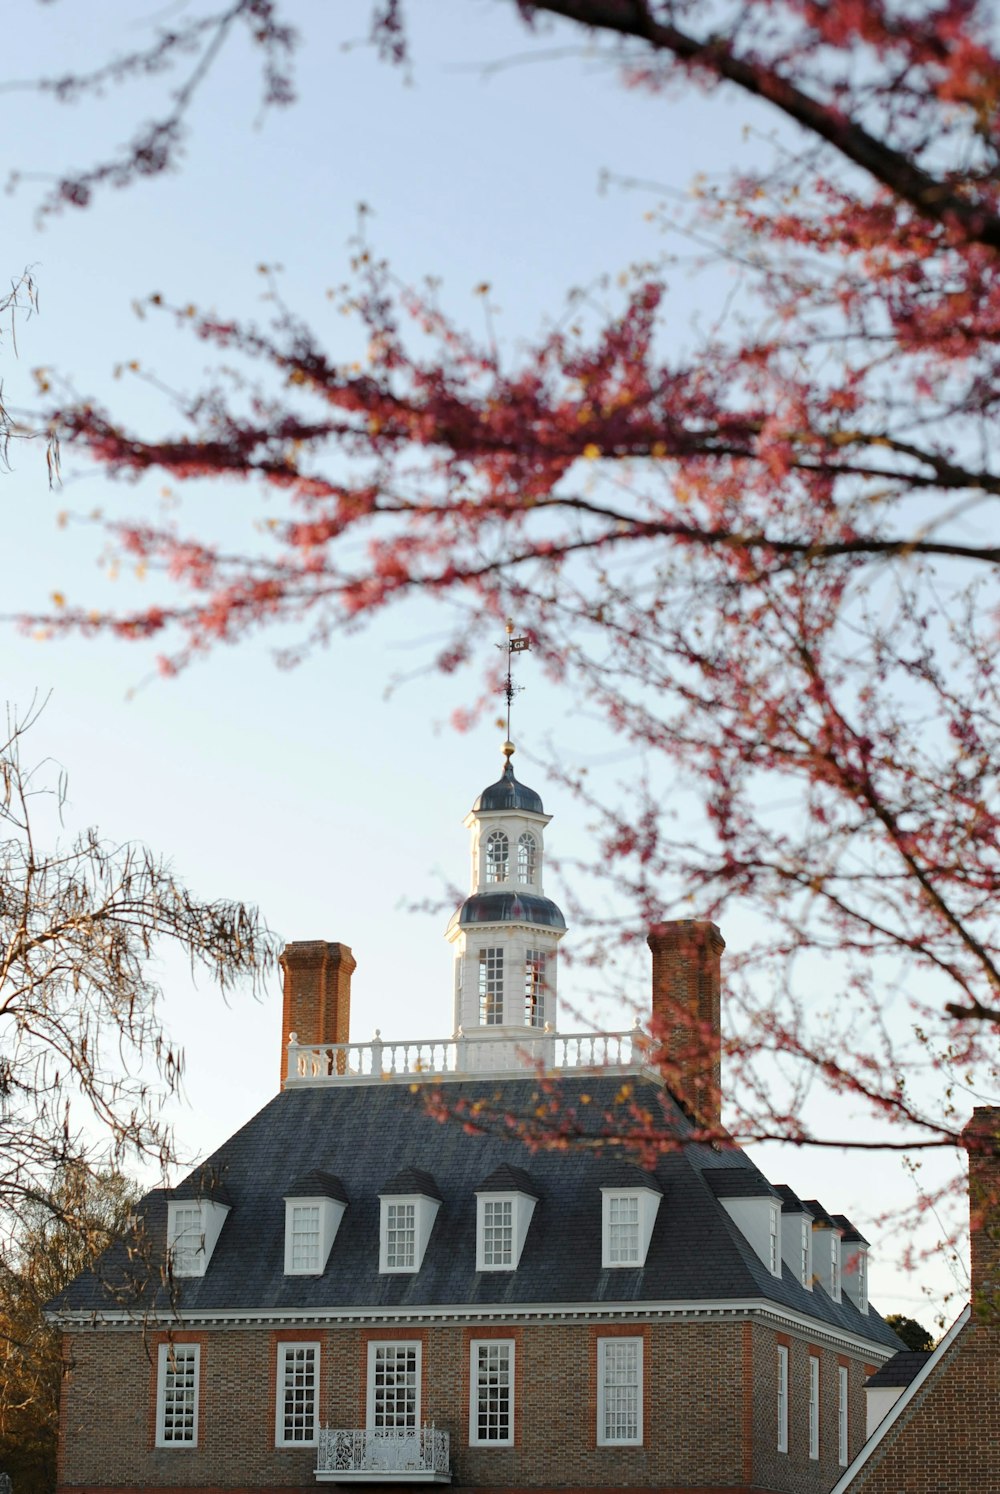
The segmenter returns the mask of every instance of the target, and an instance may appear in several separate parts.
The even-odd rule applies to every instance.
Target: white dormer
[[[524,1170],[505,1164],[492,1173],[477,1190],[476,1271],[513,1271],[518,1267],[537,1200],[536,1192],[529,1176]]]
[[[230,1208],[229,1204],[218,1198],[192,1196],[168,1200],[168,1247],[171,1270],[175,1277],[202,1277],[206,1272]]]
[[[841,1251],[842,1229],[816,1199],[804,1200],[813,1217],[813,1262],[814,1278],[835,1302],[841,1302]]]
[[[861,1313],[868,1315],[868,1242],[844,1215],[832,1216],[835,1223],[841,1227],[843,1232],[840,1239],[840,1277],[842,1288]]]
[[[431,1175],[416,1168],[408,1168],[391,1180],[380,1193],[380,1231],[379,1272],[385,1274],[414,1274],[420,1270],[441,1201],[440,1195]]]
[[[286,1275],[321,1275],[325,1270],[332,1246],[347,1206],[347,1196],[338,1178],[315,1170],[293,1183],[285,1197],[285,1228],[284,1271]]]
[[[811,1291],[813,1278],[812,1249],[812,1216],[788,1185],[779,1185],[775,1186],[782,1199],[781,1224],[781,1252],[783,1261],[803,1287]]]
[[[781,1277],[782,1269],[781,1198],[762,1175],[752,1168],[720,1168],[707,1171],[703,1174],[710,1188],[751,1247],[774,1277]]]
[[[658,1188],[650,1186],[622,1186],[607,1184],[601,1187],[602,1199],[602,1267],[615,1269],[644,1267],[646,1261],[654,1225],[662,1195]]]

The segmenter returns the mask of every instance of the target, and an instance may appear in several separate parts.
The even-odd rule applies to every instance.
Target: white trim
[[[777,1399],[776,1408],[777,1452],[788,1453],[789,1415],[789,1352],[787,1346],[779,1344],[777,1348]]]
[[[602,1186],[602,1269],[639,1269],[645,1265],[655,1221],[663,1195],[656,1190],[639,1185],[631,1187]],[[612,1259],[611,1209],[615,1202],[634,1201],[636,1205],[636,1259]]]
[[[599,1337],[597,1343],[597,1413],[596,1440],[598,1446],[639,1446],[643,1445],[644,1337],[617,1336]],[[607,1358],[609,1344],[617,1347],[629,1345],[635,1352],[636,1389],[636,1435],[632,1437],[621,1437],[609,1436],[607,1430]]]
[[[818,1460],[820,1455],[820,1421],[821,1407],[820,1360],[817,1355],[809,1354],[809,1396],[808,1400],[809,1414],[809,1460]]]
[[[503,1338],[475,1338],[470,1341],[469,1377],[469,1447],[509,1447],[515,1444],[515,1368],[516,1340]],[[504,1438],[483,1438],[478,1435],[479,1350],[483,1348],[501,1348],[507,1349],[508,1435]]]
[[[200,1345],[182,1342],[159,1344],[158,1361],[155,1442],[155,1447],[172,1450],[197,1448],[199,1427],[200,1375]],[[166,1378],[171,1359],[175,1361],[179,1351],[193,1352],[192,1435],[190,1439],[167,1439],[165,1434],[166,1390]]]
[[[176,1243],[189,1231],[178,1229],[178,1215],[189,1214],[197,1216],[198,1243],[194,1249],[195,1260],[189,1264],[185,1258],[189,1248],[172,1263],[172,1274],[178,1278],[200,1277],[204,1276],[226,1219],[230,1210],[228,1205],[209,1199],[186,1199],[168,1200],[168,1254],[173,1255]]]
[[[518,1268],[527,1234],[537,1200],[528,1194],[515,1190],[494,1192],[477,1192],[476,1257],[476,1272],[510,1272]],[[509,1261],[487,1263],[485,1248],[486,1206],[509,1203],[511,1208],[511,1248]]]
[[[846,1494],[853,1480],[876,1450],[902,1413],[914,1398],[971,1318],[971,1306],[967,1305],[915,1377],[839,1479],[829,1494]]]
[[[342,1201],[323,1196],[296,1196],[288,1195],[285,1200],[284,1275],[319,1276],[325,1272],[331,1250],[347,1206]],[[318,1260],[315,1266],[294,1266],[294,1220],[296,1210],[311,1207],[318,1208]]]
[[[380,1194],[379,1274],[416,1274],[421,1268],[428,1243],[441,1202],[421,1193],[395,1194]],[[390,1265],[388,1259],[388,1222],[390,1206],[413,1206],[414,1251],[412,1263],[403,1265]]]
[[[419,1430],[421,1423],[422,1375],[422,1343],[419,1339],[409,1338],[391,1339],[369,1340],[367,1362],[366,1428],[370,1430],[375,1428],[375,1373],[378,1351],[388,1349],[414,1351],[415,1377],[414,1416],[413,1425],[414,1429]]]
[[[888,1346],[765,1299],[685,1300],[674,1302],[611,1301],[579,1303],[520,1304],[499,1302],[442,1307],[411,1305],[394,1309],[374,1305],[357,1308],[322,1308],[216,1309],[199,1312],[178,1308],[160,1318],[151,1310],[100,1312],[92,1309],[45,1314],[46,1320],[72,1329],[117,1328],[124,1330],[148,1329],[159,1324],[166,1328],[207,1326],[240,1328],[259,1323],[293,1326],[347,1322],[376,1325],[416,1327],[438,1322],[477,1323],[510,1323],[540,1320],[558,1322],[577,1321],[600,1322],[754,1318],[785,1331],[793,1331],[810,1342],[848,1350],[873,1362],[885,1363],[896,1351]]]
[[[849,1462],[849,1372],[847,1366],[838,1364],[838,1462],[840,1467],[846,1467]]]
[[[292,1342],[288,1341],[279,1342],[276,1347],[275,1446],[279,1448],[298,1447],[315,1447],[318,1442],[320,1411],[321,1344],[314,1340]],[[313,1388],[313,1435],[309,1438],[285,1438],[285,1398],[287,1367],[286,1356],[288,1352],[311,1350],[313,1354],[314,1379]]]

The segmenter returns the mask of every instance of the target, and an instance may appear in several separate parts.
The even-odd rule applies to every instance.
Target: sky
[[[133,303],[153,292],[230,316],[266,316],[260,264],[281,264],[284,296],[337,346],[346,337],[324,292],[346,278],[359,202],[370,206],[369,237],[405,283],[440,276],[444,303],[475,328],[483,311],[474,288],[489,281],[500,339],[509,354],[561,312],[567,291],[661,254],[664,245],[647,217],[660,192],[602,187],[602,172],[685,192],[694,177],[749,164],[771,122],[741,101],[653,98],[624,90],[574,33],[557,28],[532,39],[498,0],[411,0],[412,74],[387,66],[364,44],[369,7],[360,0],[325,6],[290,0],[285,10],[305,39],[296,59],[297,103],[261,118],[254,58],[242,42],[222,56],[198,97],[182,169],[38,224],[36,212],[45,175],[88,164],[152,112],[148,83],[70,106],[21,90],[0,91],[4,168],[24,174],[19,189],[0,198],[6,276],[31,266],[41,311],[2,343],[5,400],[27,407],[39,367],[135,420],[168,423],[160,397],[140,380],[114,372],[134,359],[172,389],[195,386],[208,353],[165,318],[138,319]],[[16,707],[47,699],[29,754],[57,762],[69,775],[68,830],[95,823],[109,839],[144,841],[169,857],[196,893],[255,901],[280,938],[343,940],[356,955],[351,1037],[446,1035],[452,1026],[448,888],[467,882],[466,814],[478,792],[499,775],[502,732],[489,716],[467,734],[451,729],[451,713],[476,695],[477,676],[443,677],[427,669],[449,621],[427,601],[415,601],[287,671],[274,666],[272,637],[221,649],[171,682],[156,678],[150,650],[106,639],[45,642],[8,629],[0,635],[4,697]],[[45,610],[56,591],[73,603],[111,607],[142,589],[101,569],[99,529],[59,515],[136,510],[150,490],[116,489],[70,454],[62,488],[49,490],[41,450],[21,448],[0,484],[0,551],[5,557],[2,613]],[[165,1025],[187,1053],[186,1103],[173,1114],[181,1152],[204,1156],[275,1093],[279,1069],[280,979],[259,1003],[238,994],[226,1005],[174,960],[164,963]],[[531,655],[523,659],[514,726],[519,777],[541,791],[552,819],[546,850],[565,861],[594,856],[593,834],[583,810],[546,783],[533,758],[583,765],[610,796],[643,766],[635,752],[604,734],[583,705],[550,686]],[[23,6],[5,37],[4,77],[16,81],[95,65],[185,12],[122,0]],[[867,1225],[888,1198],[910,1203],[914,1187],[892,1159],[771,1154],[758,1158],[770,1176]],[[928,1318],[954,1283],[942,1268],[901,1276],[894,1243],[875,1257],[871,1292],[881,1306]],[[648,973],[640,961],[620,991],[560,993],[599,1025],[623,1029],[648,1008]],[[681,344],[730,287],[681,263],[673,271],[686,313],[672,333]],[[209,522],[237,538],[243,531],[241,494],[209,495]],[[560,901],[572,888],[550,875],[545,890]]]

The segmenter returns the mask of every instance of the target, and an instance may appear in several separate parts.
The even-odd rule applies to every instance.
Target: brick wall
[[[484,1488],[741,1488],[753,1487],[799,1494],[824,1494],[836,1477],[836,1369],[836,1357],[824,1351],[824,1456],[818,1465],[806,1457],[805,1341],[791,1340],[791,1433],[789,1455],[775,1454],[774,1332],[734,1321],[597,1327],[591,1324],[529,1325],[515,1329],[446,1325],[395,1331],[349,1326],[276,1332],[259,1329],[217,1330],[196,1335],[202,1346],[198,1447],[155,1448],[156,1335],[98,1330],[72,1334],[73,1369],[64,1386],[62,1489],[271,1489],[314,1486],[315,1449],[275,1447],[275,1356],[279,1337],[321,1343],[320,1424],[343,1427],[364,1426],[368,1341],[415,1338],[423,1344],[421,1419],[449,1432],[456,1485]],[[644,1337],[644,1438],[642,1447],[596,1446],[597,1338],[618,1332]],[[515,1446],[475,1448],[469,1444],[469,1347],[472,1337],[507,1336],[515,1340]],[[864,1420],[860,1365],[855,1365],[858,1423]]]
[[[864,1361],[840,1354],[809,1339],[791,1336],[756,1325],[752,1326],[754,1375],[755,1425],[761,1432],[754,1438],[753,1485],[768,1489],[782,1489],[798,1494],[830,1489],[843,1471],[839,1461],[839,1366],[844,1363],[848,1370],[848,1457],[853,1457],[865,1440]],[[788,1348],[789,1364],[788,1449],[784,1454],[777,1451],[777,1347],[780,1342]],[[809,1457],[809,1357],[818,1357],[820,1369],[819,1459]]]

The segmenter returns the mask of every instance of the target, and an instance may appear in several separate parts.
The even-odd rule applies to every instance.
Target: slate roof
[[[810,1211],[794,1192],[788,1184],[775,1184],[775,1190],[782,1200],[782,1213],[792,1213],[805,1214],[809,1219],[813,1218]]]
[[[541,797],[536,791],[520,783],[515,777],[509,759],[500,779],[482,791],[473,806],[473,812],[482,811],[486,812],[520,810],[540,814],[544,813]]]
[[[340,1178],[319,1169],[314,1169],[297,1178],[285,1189],[284,1198],[327,1197],[346,1204],[350,1201]],[[177,1197],[177,1189],[172,1196]]]
[[[815,1199],[803,1200],[807,1209],[811,1214],[814,1222],[832,1230],[840,1231],[842,1226],[835,1221],[834,1217],[827,1212],[819,1201]]]
[[[503,1163],[478,1184],[476,1192],[491,1193],[516,1191],[537,1199],[540,1195],[539,1187],[524,1169],[507,1163]]]
[[[532,1115],[552,1102],[552,1089],[533,1076],[512,1081],[487,1078],[446,1084],[440,1091],[451,1108],[464,1107],[488,1128],[485,1134],[430,1114],[423,1086],[336,1084],[294,1087],[280,1093],[204,1164],[226,1185],[232,1204],[205,1276],[175,1282],[182,1312],[301,1309],[410,1309],[487,1304],[529,1305],[653,1303],[768,1299],[894,1350],[900,1342],[874,1310],[865,1317],[848,1298],[835,1304],[818,1284],[809,1292],[786,1266],[780,1279],[772,1276],[718,1201],[715,1190],[737,1184],[735,1173],[767,1187],[758,1170],[743,1153],[685,1141],[692,1128],[668,1093],[650,1080],[630,1078],[624,1102],[622,1075],[586,1075],[562,1081],[564,1105],[593,1139],[639,1110],[651,1112],[678,1141],[678,1148],[661,1154],[649,1170],[625,1166],[663,1192],[644,1268],[602,1268],[602,1181],[623,1175],[607,1146],[538,1150],[530,1155],[532,1190],[538,1197],[517,1270],[476,1272],[476,1190],[499,1168],[515,1176],[527,1154],[501,1115]],[[430,1161],[441,1202],[421,1268],[416,1274],[379,1274],[379,1193],[385,1191],[386,1158],[399,1168],[420,1170]],[[285,1201],[289,1177],[315,1170],[340,1178],[349,1200],[323,1275],[284,1275]],[[139,1273],[119,1244],[49,1305],[55,1310],[110,1311],[123,1305],[107,1286]],[[168,1193],[157,1189],[139,1206],[147,1239],[160,1262],[165,1249]],[[156,1269],[135,1292],[136,1307],[171,1307]]]
[[[432,1175],[425,1170],[410,1166],[396,1173],[390,1180],[383,1184],[379,1191],[379,1196],[395,1196],[411,1194],[419,1194],[438,1201],[442,1201],[442,1195]]]
[[[930,1358],[933,1350],[921,1351],[904,1350],[897,1353],[873,1375],[866,1379],[865,1389],[908,1386],[917,1376]]]

